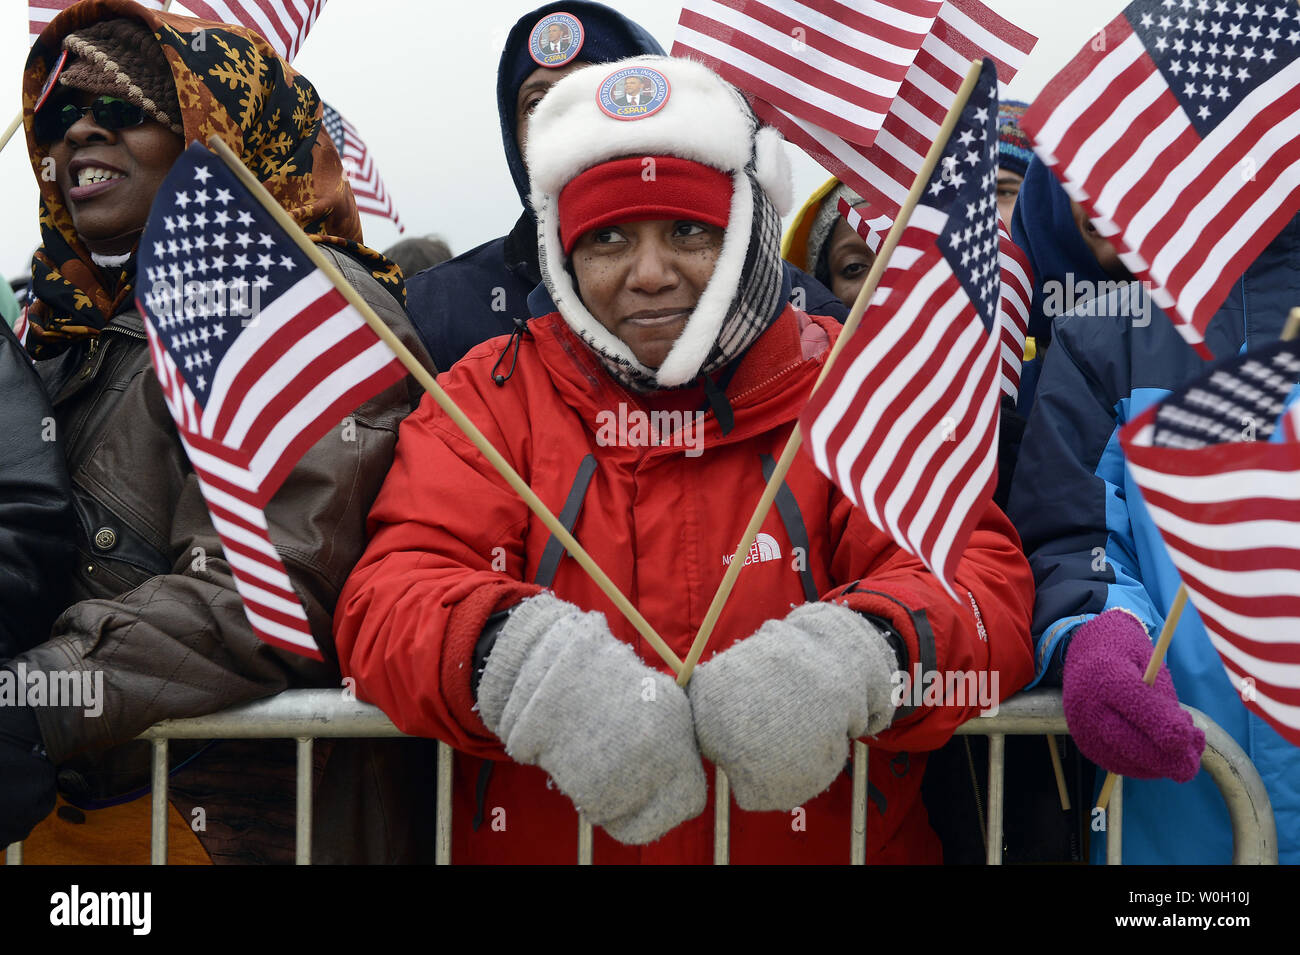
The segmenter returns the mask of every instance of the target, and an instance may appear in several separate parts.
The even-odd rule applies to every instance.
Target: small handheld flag
[[[1054,172],[1074,199],[1085,206],[1098,232],[1112,241],[1131,274],[1152,284],[1152,299],[1169,314],[1184,339],[1209,359],[1203,333],[1238,278],[1300,208],[1300,7],[1292,0],[1279,4],[1138,0],[1125,7],[1057,76],[1022,117],[1022,128],[1032,137],[1036,153]]]
[[[322,123],[340,155],[343,167],[352,189],[359,211],[388,218],[394,222],[400,232],[405,232],[403,226],[367,146],[353,125],[328,103],[324,103]]]
[[[814,460],[875,525],[924,562],[956,598],[955,572],[965,545],[995,483],[998,415],[1001,287],[996,186],[997,148],[997,74],[993,61],[985,60],[978,80],[907,225],[880,285],[889,289],[845,347],[843,355],[814,394],[800,420]]]
[[[1296,428],[1300,404],[1282,414],[1300,379],[1300,342],[1285,341],[1252,351],[1221,366],[1149,409],[1122,429],[1120,439],[1130,470],[1209,637],[1243,703],[1293,744],[1300,745],[1300,435]]]
[[[304,453],[352,410],[407,374],[403,367],[322,271],[316,267],[220,159],[197,142],[182,154],[160,187],[137,253],[138,294],[156,373],[217,529],[254,631],[265,641],[315,658],[320,656],[298,597],[271,540],[264,509]]]

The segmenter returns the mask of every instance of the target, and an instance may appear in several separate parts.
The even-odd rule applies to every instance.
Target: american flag
[[[278,53],[291,63],[324,7],[327,0],[206,0],[179,0],[182,4],[200,18],[224,23],[241,25],[256,31],[272,45]]]
[[[59,13],[71,6],[77,0],[29,0],[29,24],[30,44],[34,44],[39,35],[53,18]],[[156,10],[163,10],[163,0],[136,0],[144,7]]]
[[[979,0],[945,0],[915,59],[906,74],[874,143],[867,147],[850,142],[801,115],[783,113],[750,87],[741,87],[757,97],[753,104],[761,119],[780,129],[785,136],[862,196],[872,210],[875,231],[886,232],[911,187],[914,178],[951,107],[972,60],[991,58],[997,65],[1002,82],[1011,82],[1038,40],[989,9]]]
[[[1000,389],[1013,400],[1017,400],[1028,326],[1028,317],[1033,285],[1031,268],[1026,255],[1011,239],[1003,224],[999,221],[999,258],[1001,269],[1001,295],[999,307],[999,319],[1001,331],[1001,364]],[[878,253],[893,220],[888,217],[867,217],[842,197],[837,204],[840,213],[874,253]],[[879,286],[873,297],[873,303],[883,302],[888,296],[888,287]]]
[[[860,0],[854,3],[816,0],[686,0],[671,55],[699,60],[736,86],[853,143],[869,144],[874,140],[905,76],[935,19],[943,0]]]
[[[336,110],[328,104],[323,105],[323,123],[341,157],[344,170],[351,185],[359,211],[389,218],[396,224],[400,232],[404,232],[404,227],[366,146],[354,127]]]
[[[180,157],[160,187],[138,250],[138,294],[155,368],[182,441],[197,476],[254,631],[266,641],[319,659],[304,610],[270,538],[264,509],[304,453],[357,406],[405,375],[403,368],[322,271],[318,270],[219,158],[197,143]]]
[[[1151,283],[1153,299],[1173,318],[1185,340],[1208,358],[1202,335],[1236,280],[1300,207],[1300,9],[1295,2],[1251,3],[1202,0],[1140,0],[1127,6],[1051,83],[1023,118],[1022,126],[1033,138],[1036,151],[1088,211],[1098,231],[1114,243],[1130,273]]]
[[[1038,40],[977,0],[944,0],[931,15],[932,23],[906,73],[873,144],[863,145],[835,133],[808,111],[787,111],[767,99],[767,91],[742,72],[724,76],[750,95],[757,114],[864,198],[861,216],[869,234],[886,235],[952,105],[972,60],[992,58],[1004,83],[1012,81]],[[1013,398],[1017,397],[1033,287],[1032,274],[1028,259],[999,222],[1001,242],[1003,370],[1000,388]],[[672,53],[702,60],[712,66],[724,58],[721,43],[753,43],[740,33],[740,21],[704,55],[692,44],[697,30],[688,31],[687,4]]]
[[[1300,379],[1300,342],[1280,342],[1235,358],[1143,413],[1121,431],[1121,441],[1130,470],[1211,641],[1246,706],[1293,743],[1300,746],[1300,444],[1296,428],[1299,405],[1278,422],[1286,401]]]
[[[971,531],[995,484],[999,381],[999,251],[996,194],[997,154],[997,74],[993,61],[985,60],[977,84],[903,233],[882,283],[890,292],[855,333],[803,413],[801,425],[816,464],[900,547],[918,556],[955,597],[955,571]]]

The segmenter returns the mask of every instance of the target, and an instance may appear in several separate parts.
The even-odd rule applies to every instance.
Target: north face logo
[[[770,535],[759,532],[750,548],[746,560],[742,566],[747,566],[752,563],[763,562],[781,558],[781,552],[778,542]],[[723,566],[729,566],[735,554],[725,554],[722,559]]]

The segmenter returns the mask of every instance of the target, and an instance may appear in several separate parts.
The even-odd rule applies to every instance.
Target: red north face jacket
[[[408,734],[444,739],[455,747],[453,860],[462,863],[570,863],[577,857],[577,812],[541,769],[513,763],[476,713],[470,687],[473,648],[489,616],[550,586],[559,598],[604,613],[614,634],[633,645],[647,665],[668,669],[573,560],[549,542],[550,534],[429,397],[402,425],[393,467],[369,517],[371,542],[346,586],[336,612],[336,638],[343,674],[354,677],[359,697],[377,704]],[[479,345],[439,382],[572,532],[679,656],[685,657],[776,458],[807,399],[838,324],[787,309],[741,359],[725,391],[735,420],[725,434],[713,412],[704,416],[700,435],[679,433],[656,447],[635,429],[647,400],[622,389],[556,313],[531,322],[513,374],[503,388],[489,377],[503,340]],[[981,672],[1001,700],[1026,684],[1033,672],[1029,630],[1033,582],[1014,529],[991,503],[973,534],[957,574],[964,601],[955,604],[923,566],[877,531],[801,453],[768,520],[722,614],[704,660],[809,599],[846,598],[852,607],[889,620],[907,647],[901,670]],[[919,795],[926,756],[980,709],[978,698],[915,706],[909,694],[890,728],[869,742],[868,862],[940,862],[941,850]],[[737,863],[846,863],[850,857],[851,781],[848,772],[798,813],[731,811],[731,859]],[[596,863],[707,863],[712,860],[713,796],[706,811],[647,847],[627,847],[595,830]]]

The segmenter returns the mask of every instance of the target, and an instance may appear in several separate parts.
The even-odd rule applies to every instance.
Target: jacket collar
[[[536,220],[531,211],[526,209],[505,239],[503,251],[507,269],[533,286],[538,285],[542,280],[540,271]]]
[[[710,442],[723,443],[738,441],[781,424],[794,421],[802,411],[826,355],[824,344],[833,341],[840,327],[831,319],[805,315],[788,305],[779,317],[745,352],[727,381],[727,368],[714,377],[725,382],[725,394],[734,414],[734,426],[723,435],[716,415],[710,410],[704,419]],[[624,389],[606,370],[592,350],[573,332],[557,311],[528,323],[535,349],[553,384],[567,402],[595,429],[596,413],[623,405],[645,409],[655,401]],[[806,346],[810,324],[826,331],[822,346]],[[808,351],[820,352],[805,358]]]

